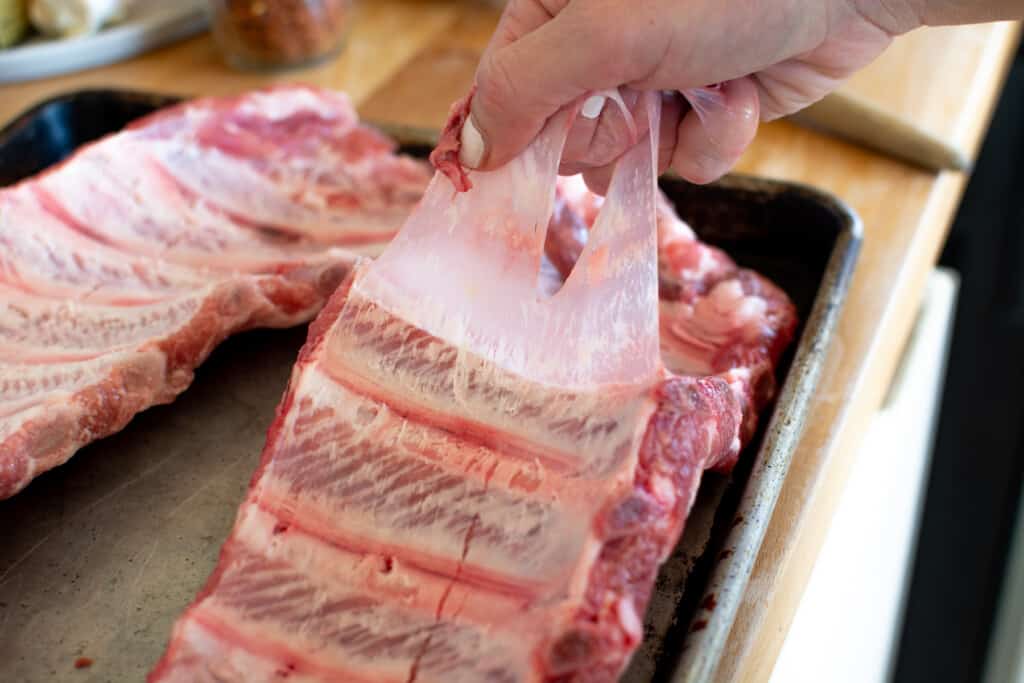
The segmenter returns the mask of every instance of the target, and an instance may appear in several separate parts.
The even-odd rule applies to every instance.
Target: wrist
[[[1020,19],[1024,18],[1024,4],[1019,0],[894,0],[912,6],[913,13],[918,17],[920,26],[946,26]],[[888,4],[888,0],[865,0],[871,2]]]

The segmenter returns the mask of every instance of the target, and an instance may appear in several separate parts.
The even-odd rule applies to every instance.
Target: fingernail
[[[465,166],[469,168],[477,168],[482,162],[485,150],[484,141],[480,133],[474,124],[471,117],[467,117],[460,134],[460,162]]]
[[[584,118],[591,119],[595,119],[599,117],[606,101],[606,97],[602,95],[595,95],[588,98],[583,104],[581,110],[581,114]]]

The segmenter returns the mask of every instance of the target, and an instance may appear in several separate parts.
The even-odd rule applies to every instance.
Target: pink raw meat
[[[309,88],[288,87],[288,97],[281,97],[281,89],[260,90],[235,99],[201,100],[158,113],[133,125],[131,133],[147,142],[150,159],[183,187],[222,210],[242,218],[250,225],[272,229],[329,245],[366,246],[377,252],[397,231],[412,205],[418,201],[429,178],[422,162],[394,154],[396,143],[374,129],[361,125],[345,94]]]
[[[555,115],[528,150],[499,171],[467,173],[456,164],[458,126],[450,126],[435,158],[452,179],[439,172],[404,228],[376,262],[359,264],[314,322],[268,436],[262,460],[212,577],[175,626],[171,642],[149,681],[334,681],[411,683],[611,681],[617,678],[642,636],[642,617],[659,565],[670,553],[682,530],[704,469],[735,460],[749,403],[741,399],[743,384],[727,373],[672,374],[661,364],[654,139],[648,134],[620,160],[607,197],[564,285],[552,296],[538,291],[538,272],[555,194],[556,170],[572,112]],[[651,130],[658,131],[656,96],[646,103]],[[755,325],[745,313],[721,311],[746,327]]]
[[[669,199],[659,192],[657,202],[658,260],[660,310],[659,321],[662,358],[669,370],[679,374],[702,376],[717,374],[728,380],[739,400],[746,406],[741,438],[744,443],[753,435],[759,414],[775,394],[775,365],[796,331],[797,320],[795,310],[787,295],[773,283],[754,271],[739,268],[725,252],[699,241],[691,228],[677,215]],[[603,198],[588,191],[581,176],[559,178],[555,210],[545,247],[547,257],[563,275],[568,274],[582,251]],[[730,458],[715,469],[729,469],[736,462]]]
[[[430,179],[424,164],[394,154],[394,144],[360,122],[344,94],[301,87],[278,87],[233,98],[198,100],[165,110],[86,148],[47,173],[0,192],[0,499],[14,494],[42,472],[66,461],[80,446],[122,429],[135,413],[155,404],[169,402],[190,384],[194,368],[229,334],[255,327],[287,327],[313,317],[359,258],[352,249],[377,252],[399,227]]]

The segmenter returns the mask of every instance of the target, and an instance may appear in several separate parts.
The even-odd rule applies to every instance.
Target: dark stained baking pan
[[[193,385],[171,405],[152,408],[137,416],[121,433],[89,445],[68,463],[38,478],[25,490],[0,507],[0,681],[141,681],[163,651],[173,622],[202,585],[213,566],[259,458],[266,431],[304,336],[304,329],[246,332],[224,342],[198,370]],[[755,269],[778,283],[793,299],[802,321],[796,343],[779,367],[780,395],[731,475],[707,474],[680,544],[661,571],[646,617],[646,639],[622,679],[629,683],[687,683],[712,681],[799,437],[849,283],[860,243],[860,221],[842,202],[806,186],[734,175],[709,186],[696,186],[668,177],[661,185],[702,239],[727,251],[741,265]],[[0,185],[12,184],[63,159],[78,147],[160,107],[179,101],[174,97],[126,91],[93,90],[59,96],[34,107],[0,130]],[[429,151],[429,135],[383,125],[402,141],[409,154]]]

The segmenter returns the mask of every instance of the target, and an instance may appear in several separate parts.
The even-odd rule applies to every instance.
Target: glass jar
[[[342,48],[348,33],[353,7],[353,0],[210,0],[212,32],[227,62],[233,66],[245,69],[273,69],[307,65],[322,61],[337,54]]]

